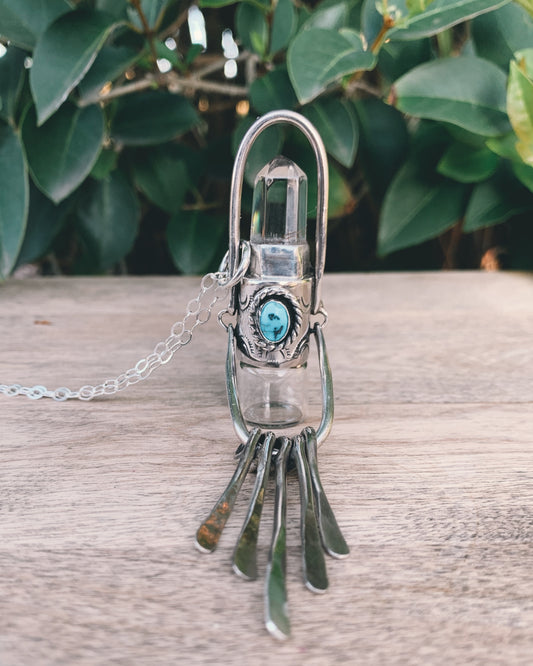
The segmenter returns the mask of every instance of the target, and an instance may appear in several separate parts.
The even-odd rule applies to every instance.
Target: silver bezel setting
[[[297,300],[290,292],[275,286],[270,286],[262,289],[255,294],[251,300],[249,311],[250,329],[253,336],[253,341],[255,346],[263,351],[268,352],[279,350],[286,346],[292,345],[299,335],[301,329],[303,318],[301,308]],[[288,330],[284,337],[280,340],[275,342],[270,341],[265,338],[261,330],[259,319],[262,307],[270,300],[276,300],[282,304],[287,310],[289,317],[289,325]]]

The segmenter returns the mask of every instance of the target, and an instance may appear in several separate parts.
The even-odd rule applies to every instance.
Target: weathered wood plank
[[[232,473],[235,442],[224,394],[225,335],[215,322],[208,323],[173,363],[115,398],[86,403],[0,398],[0,665],[55,664],[298,664],[530,664],[533,651],[533,463],[531,437],[533,421],[533,278],[527,274],[424,274],[327,276],[323,291],[331,322],[326,332],[335,381],[336,415],[333,433],[319,452],[322,481],[352,551],[347,561],[328,560],[329,592],[315,597],[302,586],[298,537],[299,504],[296,479],[289,484],[288,585],[294,637],[286,644],[275,643],[262,628],[262,580],[247,584],[231,572],[230,557],[247,506],[241,497],[215,554],[202,556],[194,547],[194,533]],[[0,381],[76,387],[115,376],[151,351],[197,290],[197,278],[82,279],[11,282],[0,287]],[[265,570],[273,498],[268,500],[260,538],[260,567]]]

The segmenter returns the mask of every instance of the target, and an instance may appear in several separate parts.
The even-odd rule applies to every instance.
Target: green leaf
[[[526,164],[533,166],[533,80],[528,75],[525,58],[518,63],[512,60],[510,72],[507,95],[507,110],[511,124],[518,138],[516,150]]]
[[[27,53],[14,46],[9,46],[5,54],[0,60],[0,116],[14,125],[18,103],[25,79],[26,71],[24,67],[24,61]]]
[[[269,52],[272,55],[287,47],[297,28],[297,13],[292,0],[278,0],[273,16],[272,23]]]
[[[425,11],[428,7],[434,0],[406,0],[406,7],[409,13],[409,16],[415,16]]]
[[[348,101],[330,98],[318,101],[304,108],[303,113],[315,126],[322,138],[328,152],[344,166],[351,167],[355,159],[359,136],[357,118],[352,105]]]
[[[0,123],[0,181],[2,185],[0,189],[0,278],[4,278],[9,275],[15,264],[24,235],[26,226],[28,210],[28,180],[23,149],[19,139],[17,135],[10,126]]]
[[[509,0],[434,0],[430,3],[425,11],[408,16],[405,0],[397,0],[395,4],[403,18],[399,21],[397,26],[387,33],[388,38],[394,40],[408,40],[431,36],[462,22],[498,8],[508,3]]]
[[[517,179],[527,188],[533,193],[533,166],[530,166],[522,162],[516,162],[511,164],[512,170]]]
[[[111,136],[115,141],[128,145],[135,145],[139,146],[160,144],[182,135],[199,122],[199,118],[195,110],[187,99],[181,95],[163,91],[147,91],[127,98],[123,97],[119,100],[111,126]]]
[[[488,148],[484,147],[476,149],[460,142],[456,142],[450,146],[440,161],[437,168],[438,172],[442,175],[464,183],[470,183],[479,182],[485,180],[493,174],[496,170],[500,161],[497,155]]]
[[[361,39],[357,33],[346,30],[340,31],[312,28],[300,32],[293,40],[288,50],[287,56],[288,72],[300,103],[304,104],[312,100],[325,90],[328,85],[355,71],[372,69],[375,65],[376,60],[373,54],[364,50]]]
[[[221,238],[226,232],[227,227],[225,218],[208,215],[199,211],[180,211],[172,217],[167,228],[167,239],[169,248],[174,264],[181,272],[189,274],[203,273],[211,266],[219,247]]]
[[[492,138],[486,141],[486,146],[497,155],[513,162],[522,162],[521,158],[516,149],[516,145],[517,139],[515,134],[512,131],[504,136]]]
[[[61,105],[89,69],[108,36],[117,24],[112,16],[97,11],[79,10],[62,16],[49,27],[39,40],[34,52],[34,61],[30,73],[30,85],[37,110],[38,121],[39,125],[46,121]]]
[[[266,54],[268,46],[268,41],[269,31],[265,16],[262,10],[254,5],[246,3],[241,3],[237,10],[235,18],[235,23],[238,35],[244,47],[249,50],[255,52],[262,57]]]
[[[85,242],[97,272],[105,271],[122,259],[131,250],[137,234],[140,215],[140,207],[136,195],[121,171],[115,170],[106,178],[99,181],[89,181],[83,191],[77,211],[79,229]]]
[[[520,185],[510,174],[503,171],[498,173],[489,180],[477,185],[474,189],[466,211],[463,232],[470,232],[503,222],[524,211],[533,209],[533,197],[531,193]]]
[[[403,116],[397,109],[375,98],[367,98],[356,101],[355,107],[359,121],[360,132],[359,159],[368,184],[374,197],[382,199],[389,185],[397,171],[406,159],[409,148],[409,137],[405,120]]]
[[[527,47],[533,44],[533,20],[524,9],[513,3],[511,3],[495,11],[485,14],[475,19],[471,25],[471,29],[476,51],[478,55],[493,62],[507,71],[514,52]]]
[[[351,3],[341,0],[332,0],[328,1],[326,0],[318,5],[312,12],[302,25],[300,29],[305,30],[317,28],[323,29],[338,30],[348,26],[350,7]]]
[[[65,200],[57,206],[41,193],[35,186],[30,185],[29,210],[26,231],[20,252],[17,259],[16,267],[36,261],[48,253],[56,236],[62,227],[73,203],[71,199]]]
[[[141,0],[141,9],[145,17],[150,28],[157,28],[161,22],[167,5],[170,0]],[[136,9],[132,7],[128,7],[128,16],[133,25],[140,30],[144,30],[144,26]]]
[[[90,69],[80,82],[79,87],[80,99],[84,101],[89,98],[97,95],[105,84],[112,82],[121,75],[138,59],[139,55],[136,51],[127,47],[108,46],[106,45],[100,51]]]
[[[60,16],[71,10],[73,6],[66,0],[0,0],[0,35],[22,49],[32,50],[42,34],[51,23]]]
[[[471,132],[487,136],[497,136],[510,130],[506,109],[505,92],[506,78],[504,73],[494,64],[476,57],[460,56],[461,57],[441,59],[421,65],[400,78],[395,85],[398,101],[398,108],[411,115],[423,118],[443,121],[457,125]]]
[[[154,203],[162,209],[170,213],[176,213],[181,209],[189,183],[186,162],[177,156],[171,145],[163,146],[138,154],[133,169],[135,183],[140,190]]]
[[[97,160],[91,170],[90,175],[93,179],[100,180],[107,177],[116,167],[118,160],[119,154],[112,150],[102,150],[99,155]]]
[[[101,149],[104,133],[104,120],[102,110],[95,105],[80,109],[69,103],[63,106],[54,116],[41,127],[37,127],[34,107],[30,108],[23,121],[22,134],[30,170],[35,183],[46,195],[56,203],[60,202],[75,190],[87,177],[96,161]]]
[[[378,242],[378,255],[384,256],[394,251],[415,245],[438,236],[456,223],[463,215],[467,190],[467,186],[459,183],[441,178],[430,177],[420,171],[420,165],[416,159],[410,159],[399,170],[390,187],[384,200],[379,227]]]
[[[295,107],[298,101],[286,69],[284,67],[280,67],[259,78],[255,79],[251,85],[249,94],[252,105],[257,112],[263,114],[269,111],[277,109],[291,109]]]
[[[383,75],[387,81],[392,82],[416,67],[434,58],[432,45],[430,39],[423,39],[404,42],[386,41],[379,51],[379,58],[378,69],[381,75]]]
[[[283,134],[281,126],[278,124],[265,129],[257,138],[251,148],[245,166],[245,179],[250,185],[254,184],[255,178],[258,172],[280,152],[283,140]],[[235,155],[242,140],[246,132],[251,126],[256,118],[248,117],[242,120],[237,126],[232,138],[232,144],[233,154]]]

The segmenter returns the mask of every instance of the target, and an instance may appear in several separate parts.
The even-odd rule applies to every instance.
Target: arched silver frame
[[[319,134],[312,124],[303,116],[295,112],[286,110],[277,110],[268,113],[261,117],[251,126],[245,135],[239,147],[235,160],[232,177],[230,206],[229,211],[229,256],[228,260],[230,279],[236,271],[239,261],[241,202],[243,180],[245,164],[251,148],[260,133],[268,127],[278,123],[283,123],[295,126],[305,135],[312,147],[315,155],[317,166],[317,193],[316,242],[315,273],[312,295],[311,311],[314,315],[320,310],[321,300],[320,285],[324,270],[326,249],[329,179],[327,159],[325,147]],[[233,315],[236,305],[236,288],[233,288],[230,296],[229,311]]]

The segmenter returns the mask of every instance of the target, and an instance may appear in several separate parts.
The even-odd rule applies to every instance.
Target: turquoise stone
[[[261,333],[266,340],[270,342],[279,342],[284,339],[288,332],[290,324],[290,317],[287,308],[282,302],[275,300],[268,300],[261,308],[259,315],[259,326]]]

